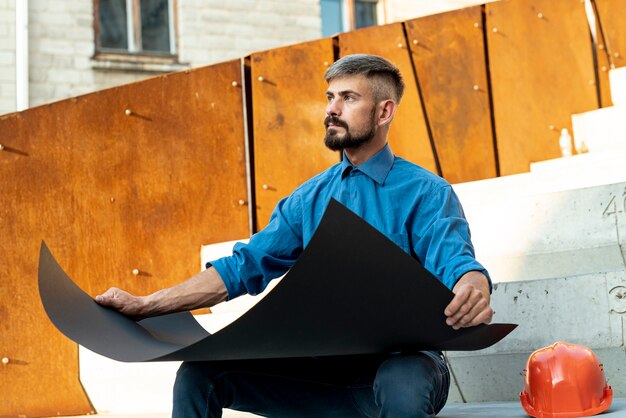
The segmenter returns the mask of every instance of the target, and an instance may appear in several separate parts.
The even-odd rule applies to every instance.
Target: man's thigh
[[[273,417],[306,418],[332,417],[337,418],[375,417],[388,408],[381,399],[389,398],[393,404],[420,402],[421,396],[410,395],[412,399],[392,399],[388,396],[381,397],[380,393],[399,393],[397,386],[406,387],[420,383],[411,381],[412,377],[420,381],[436,371],[431,356],[420,354],[411,356],[395,355],[376,355],[283,359],[186,363],[185,367],[193,367],[193,374],[200,384],[189,387],[207,388],[207,404],[212,405],[211,410],[218,410],[222,407]],[[401,361],[405,365],[412,358],[427,366],[419,369],[429,370],[428,373],[412,373],[410,367],[388,367]],[[432,388],[433,394],[423,394],[427,400],[447,394],[447,385],[443,394],[440,389]]]
[[[375,416],[367,413],[375,406],[372,387],[378,367],[388,356],[355,356],[244,361],[199,363],[198,367],[206,368],[205,372],[213,382],[215,393],[223,407],[250,412],[264,416],[297,418],[316,417],[357,418]]]

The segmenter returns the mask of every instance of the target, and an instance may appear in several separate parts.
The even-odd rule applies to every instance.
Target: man
[[[343,161],[306,182],[278,204],[266,228],[251,238],[248,245],[236,244],[232,256],[213,261],[211,267],[179,285],[140,298],[114,288],[95,298],[98,302],[136,318],[210,306],[245,293],[256,294],[262,291],[270,280],[283,274],[291,267],[311,238],[331,197],[343,203],[413,256],[454,292],[455,296],[445,310],[448,325],[456,329],[491,322],[493,312],[489,305],[491,284],[485,270],[475,259],[468,226],[458,199],[447,182],[419,167],[393,155],[387,143],[388,131],[405,87],[400,72],[393,64],[379,57],[361,54],[344,57],[329,67],[324,78],[328,81],[325,143],[330,149],[343,151]],[[291,359],[183,363],[178,373],[174,389],[174,417],[220,417],[224,407],[275,417],[407,417],[432,417],[445,405],[449,387],[448,369],[439,352],[411,352],[356,356]]]

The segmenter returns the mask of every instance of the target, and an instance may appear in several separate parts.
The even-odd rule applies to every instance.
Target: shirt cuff
[[[454,281],[450,290],[452,290],[460,278],[465,274],[470,271],[478,271],[484,274],[487,279],[489,286],[489,291],[491,295],[493,288],[492,280],[487,270],[477,261],[472,262],[468,263],[461,266],[457,267],[453,273]]]
[[[245,293],[243,286],[236,273],[232,271],[232,267],[228,263],[228,257],[224,257],[207,263],[213,266],[217,271],[225,285],[228,295],[228,300],[231,300]]]

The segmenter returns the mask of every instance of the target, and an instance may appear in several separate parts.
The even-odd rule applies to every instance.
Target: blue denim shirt
[[[468,271],[479,270],[489,277],[483,266],[475,260],[469,227],[457,196],[445,180],[414,164],[394,155],[387,144],[382,150],[360,166],[354,168],[345,155],[342,161],[304,183],[289,196],[280,201],[274,211],[266,228],[252,236],[248,244],[235,244],[233,255],[210,262],[223,278],[230,299],[246,293],[255,295],[263,291],[271,279],[281,276],[293,265],[312,237],[331,198],[336,199],[384,234],[406,252],[421,262],[424,267],[451,289],[459,278]]]

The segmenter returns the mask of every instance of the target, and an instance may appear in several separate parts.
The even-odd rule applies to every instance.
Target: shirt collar
[[[394,155],[388,143],[381,150],[364,163],[357,167],[352,166],[345,153],[343,153],[342,168],[342,177],[348,174],[351,169],[357,169],[378,183],[382,185],[392,167],[394,160]]]

